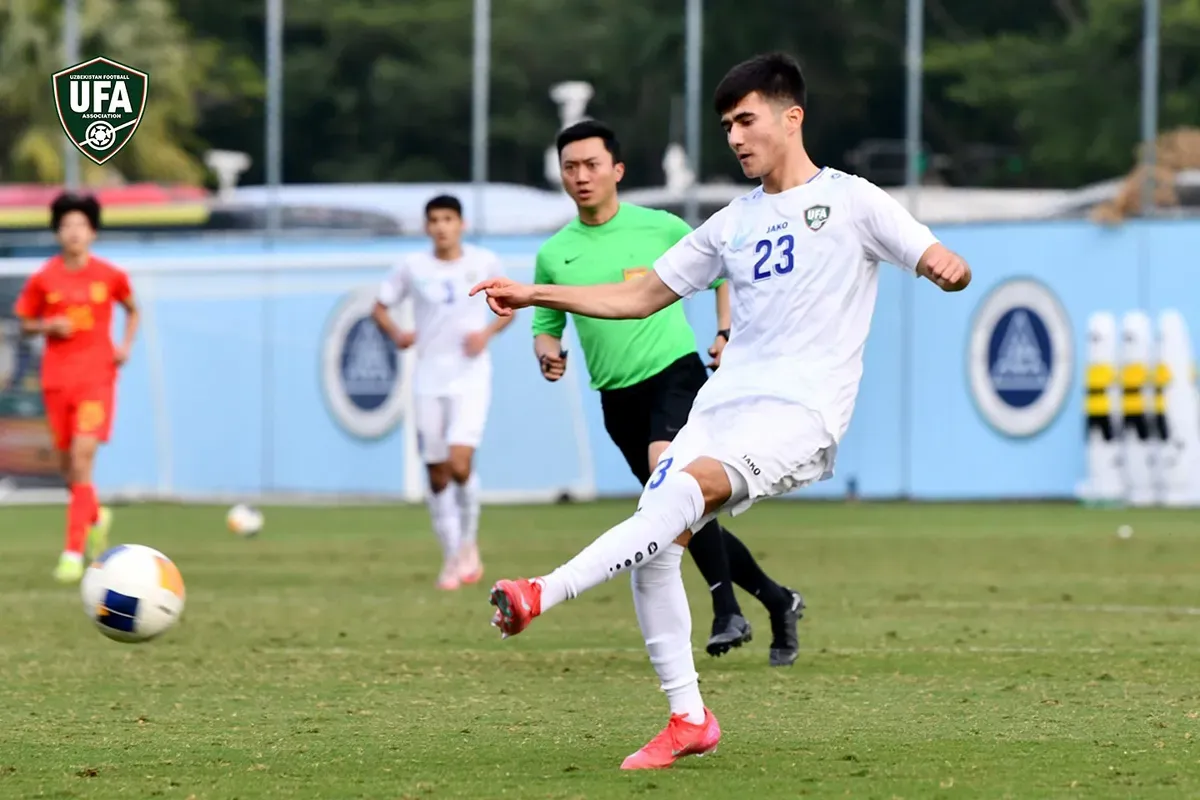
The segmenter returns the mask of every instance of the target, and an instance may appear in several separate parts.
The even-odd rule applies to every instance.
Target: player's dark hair
[[[448,210],[453,212],[461,218],[463,214],[461,202],[455,197],[451,195],[440,195],[431,199],[426,203],[425,210],[425,215],[427,219],[433,210]]]
[[[728,71],[716,88],[714,95],[714,108],[718,115],[727,113],[750,94],[757,92],[766,100],[795,105],[806,110],[807,106],[806,84],[799,63],[789,55],[782,53],[770,53],[756,56],[735,66]]]
[[[606,149],[612,156],[614,164],[622,162],[620,144],[613,129],[600,121],[588,119],[578,122],[562,130],[556,138],[556,148],[560,157],[564,148],[571,143],[593,138],[600,138]]]
[[[69,213],[75,211],[83,213],[87,219],[93,231],[98,231],[100,227],[100,205],[94,196],[76,194],[69,192],[65,192],[58,195],[51,204],[51,229],[57,233],[60,228],[63,218]]]

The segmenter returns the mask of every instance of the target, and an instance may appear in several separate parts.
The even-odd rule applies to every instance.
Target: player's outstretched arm
[[[510,316],[516,309],[535,306],[601,319],[643,319],[679,300],[680,296],[667,287],[654,271],[650,271],[641,278],[619,283],[582,286],[568,286],[552,284],[521,284],[505,278],[493,278],[477,284],[470,292],[472,296],[485,291],[491,309],[499,316]]]
[[[918,275],[931,281],[944,291],[949,292],[961,291],[969,285],[971,278],[971,270],[963,258],[939,243],[935,243],[925,250],[918,263],[916,271]]]

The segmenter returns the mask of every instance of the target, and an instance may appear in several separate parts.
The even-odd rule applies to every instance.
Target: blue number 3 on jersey
[[[773,274],[782,276],[791,272],[794,267],[793,251],[794,239],[791,234],[784,234],[773,243],[768,239],[759,240],[754,248],[759,257],[754,267],[753,278],[755,282],[770,278]],[[778,258],[770,267],[765,266],[777,250]]]

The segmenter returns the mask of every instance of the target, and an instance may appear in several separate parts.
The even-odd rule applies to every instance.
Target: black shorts
[[[601,390],[601,398],[605,427],[611,439],[621,451],[632,472],[643,485],[651,476],[648,449],[652,442],[671,442],[687,421],[696,394],[707,379],[707,370],[698,354],[693,353],[679,359],[657,374],[637,384],[614,390]]]

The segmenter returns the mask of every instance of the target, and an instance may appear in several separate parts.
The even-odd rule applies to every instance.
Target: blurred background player
[[[486,348],[491,338],[510,324],[513,318],[493,318],[482,299],[467,296],[472,285],[485,278],[502,275],[502,266],[494,252],[462,243],[464,225],[460,201],[446,194],[427,201],[425,229],[433,244],[432,251],[407,254],[381,285],[373,316],[380,328],[401,351],[415,345],[417,358],[414,379],[414,418],[421,457],[427,466],[430,491],[427,500],[433,527],[443,547],[444,563],[436,584],[447,591],[480,581],[484,571],[477,544],[480,509],[478,480],[473,470],[473,455],[481,441],[490,402],[492,365]],[[413,300],[415,331],[400,331],[388,310],[408,298]]]
[[[607,320],[576,316],[575,322],[593,387],[600,391],[606,431],[643,487],[650,479],[652,468],[687,420],[693,401],[708,376],[696,349],[695,335],[679,303],[642,320]],[[562,130],[557,139],[563,185],[577,206],[578,216],[549,239],[538,251],[534,283],[584,285],[639,279],[658,258],[691,231],[689,224],[671,213],[620,202],[616,188],[624,173],[617,136],[606,124],[587,119]],[[733,582],[758,598],[769,612],[773,633],[768,662],[773,666],[789,666],[798,658],[797,623],[804,605],[799,594],[776,583],[764,573],[743,543],[713,520],[696,537],[689,549],[711,592],[714,620],[706,652],[716,657],[750,640],[752,633],[733,592]],[[539,307],[534,314],[535,351],[546,379],[554,382],[565,374],[566,356],[560,344],[567,314]],[[729,287],[721,280],[715,286],[719,332],[709,352],[715,370],[728,337],[730,322]]]
[[[105,549],[112,512],[99,506],[93,483],[93,468],[99,445],[108,441],[113,419],[117,370],[129,357],[140,318],[126,273],[89,252],[100,226],[100,206],[93,197],[62,194],[51,204],[51,224],[62,250],[28,279],[14,307],[24,335],[45,337],[41,382],[46,416],[69,492],[65,546],[53,576],[63,583],[79,582],[83,574],[85,543],[92,559]],[[114,302],[126,309],[124,335],[120,347],[114,347],[111,335]]]

